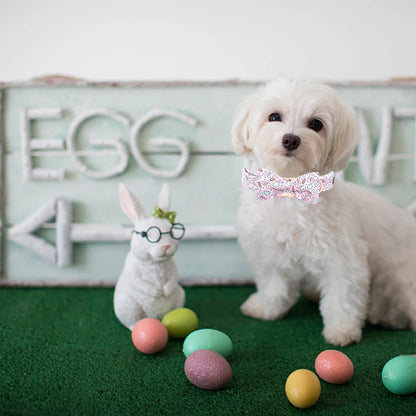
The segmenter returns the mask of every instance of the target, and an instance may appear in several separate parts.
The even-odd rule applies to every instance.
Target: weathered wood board
[[[181,278],[198,283],[210,279],[215,282],[236,281],[251,276],[235,237],[234,226],[240,188],[242,160],[231,153],[230,126],[234,110],[241,99],[255,88],[255,83],[66,83],[50,85],[40,82],[0,84],[1,98],[2,225],[1,254],[2,282],[8,284],[114,284],[121,270],[128,248],[130,225],[120,208],[117,197],[118,184],[123,183],[139,196],[147,211],[152,211],[161,185],[168,181],[173,193],[173,209],[177,211],[177,219],[187,227],[189,237],[183,240],[175,257]],[[356,154],[345,173],[346,179],[373,186],[403,207],[411,207],[416,198],[416,135],[415,128],[416,106],[416,83],[375,83],[371,84],[334,84],[342,99],[356,108],[362,136]]]

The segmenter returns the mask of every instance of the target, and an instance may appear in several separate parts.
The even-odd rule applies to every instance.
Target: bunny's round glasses
[[[146,231],[142,231],[132,230],[132,233],[137,234],[146,239],[151,243],[158,243],[161,239],[163,234],[170,234],[171,237],[176,240],[179,240],[183,238],[185,232],[185,228],[183,224],[179,223],[173,223],[169,232],[163,232],[156,226],[149,227]]]

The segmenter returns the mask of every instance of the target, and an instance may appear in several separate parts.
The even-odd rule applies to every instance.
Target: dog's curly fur
[[[275,320],[283,317],[297,300],[303,287],[320,294],[320,308],[324,325],[323,334],[327,342],[341,347],[360,340],[365,320],[391,328],[410,328],[416,331],[416,221],[411,215],[370,189],[336,179],[333,190],[321,193],[317,206],[290,197],[257,202],[254,193],[247,190],[242,191],[237,221],[240,242],[254,274],[257,291],[249,297],[240,308],[245,315],[266,320]],[[342,103],[330,87],[309,81],[281,79],[261,87],[245,100],[238,110],[232,128],[232,142],[235,153],[244,155],[245,167],[252,171],[262,168],[273,170],[282,177],[292,177],[315,171],[324,174],[345,169],[357,142],[358,133],[353,111]],[[294,134],[300,138],[300,146],[288,151],[282,143],[284,134]],[[311,121],[318,119],[322,124],[321,129],[311,127]],[[274,113],[280,114],[280,121],[269,121],[269,116]]]

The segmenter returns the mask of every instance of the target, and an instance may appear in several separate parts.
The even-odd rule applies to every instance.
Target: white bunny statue
[[[183,225],[175,222],[175,212],[170,212],[171,196],[169,186],[165,183],[161,189],[153,216],[146,216],[141,204],[129,191],[124,185],[119,184],[119,199],[122,210],[134,224],[129,252],[115,288],[114,297],[114,310],[117,317],[123,325],[132,330],[136,322],[147,317],[161,319],[168,311],[185,306],[185,293],[183,289],[178,283],[179,278],[175,262],[172,257],[178,248],[178,241],[183,237],[185,229]]]

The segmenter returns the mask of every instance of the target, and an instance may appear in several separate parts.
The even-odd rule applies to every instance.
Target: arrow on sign
[[[22,222],[14,226],[9,230],[8,235],[9,240],[29,249],[44,259],[61,267],[70,265],[72,260],[72,245],[70,239],[70,228],[72,220],[72,205],[69,201],[54,199],[36,211]],[[39,237],[32,234],[39,229],[47,222],[54,218],[56,218],[56,247]]]
[[[13,226],[8,232],[8,239],[32,251],[47,261],[62,267],[72,265],[72,244],[90,242],[130,242],[132,226],[104,224],[90,224],[72,223],[72,205],[71,201],[56,198],[39,209],[23,221]],[[235,239],[237,235],[235,226],[226,225],[210,225],[206,226],[190,226],[186,228],[185,240]],[[38,229],[54,228],[56,232],[56,242],[55,246],[40,237],[34,234]],[[55,223],[50,223],[55,217]]]

